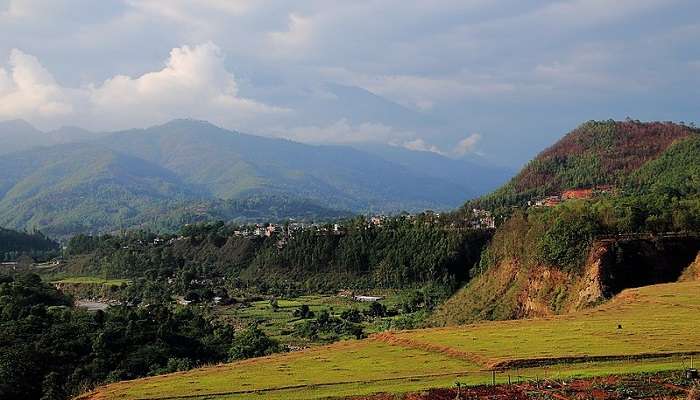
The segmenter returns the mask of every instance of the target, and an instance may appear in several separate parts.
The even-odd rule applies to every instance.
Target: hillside
[[[656,159],[675,142],[685,138],[698,136],[698,131],[689,127],[668,122],[610,121],[592,121],[585,123],[566,135],[552,146],[541,153],[530,162],[508,183],[496,191],[472,203],[478,207],[491,208],[526,204],[529,200],[559,194],[566,189],[591,188],[607,185],[622,187],[628,183],[628,177],[649,161]]]
[[[700,287],[698,281],[653,286],[625,291],[609,303],[588,311],[550,318],[485,323],[459,327],[382,333],[360,341],[347,341],[328,346],[166,375],[110,384],[85,395],[79,399],[130,399],[187,398],[194,395],[215,399],[240,399],[263,395],[268,399],[310,399],[425,390],[432,387],[450,387],[457,381],[471,385],[491,383],[491,369],[498,369],[497,382],[507,382],[509,376],[531,379],[545,376],[551,379],[562,379],[573,376],[596,376],[614,373],[650,372],[677,369],[683,362],[683,355],[700,352],[700,342],[693,332],[700,302],[696,294]]]
[[[78,236],[68,241],[64,272],[80,276],[86,275],[137,280],[156,274],[166,277],[189,276],[202,284],[184,282],[183,286],[169,288],[183,296],[188,290],[223,290],[219,282],[237,282],[252,290],[257,287],[262,293],[281,294],[296,293],[333,293],[345,289],[390,288],[397,289],[428,286],[450,293],[458,283],[468,280],[469,267],[476,263],[490,237],[489,231],[448,230],[428,216],[419,216],[414,219],[402,218],[386,219],[381,227],[369,226],[364,218],[340,221],[343,230],[337,233],[321,227],[293,228],[285,233],[282,226],[270,237],[241,234],[251,227],[213,223],[184,226],[174,238],[165,237],[155,243],[153,237],[136,232],[118,236],[88,237]]]
[[[0,261],[13,261],[19,256],[24,254],[31,255],[38,255],[57,251],[59,248],[59,244],[51,240],[39,232],[35,233],[31,233],[20,232],[8,229],[0,228]]]
[[[421,153],[397,148],[383,155],[342,146],[313,146],[280,139],[266,138],[225,130],[202,121],[176,120],[159,126],[111,133],[95,133],[72,127],[66,127],[50,132],[40,132],[21,120],[0,123],[0,144],[4,145],[0,158],[3,174],[0,178],[0,223],[19,229],[40,229],[52,235],[64,237],[77,233],[109,232],[125,228],[146,226],[159,228],[176,229],[183,224],[211,218],[222,218],[228,220],[323,219],[349,215],[349,212],[376,213],[451,208],[505,179],[506,173],[499,169],[464,163],[435,154]]]
[[[178,120],[143,130],[118,132],[98,143],[120,152],[147,160],[170,170],[182,177],[188,183],[202,187],[215,197],[225,199],[235,199],[254,193],[293,194],[298,197],[312,199],[328,206],[359,211],[377,211],[452,207],[475,193],[465,184],[457,187],[446,181],[412,171],[376,156],[342,146],[312,146],[285,140],[259,137],[225,130],[204,122],[187,120]]]
[[[10,155],[0,158],[0,168],[5,172],[0,178],[0,224],[12,227],[37,227],[52,235],[62,236],[77,232],[94,232],[128,226],[138,222],[141,214],[155,211],[162,212],[170,202],[175,202],[194,197],[196,193],[184,186],[179,178],[170,172],[148,162],[88,144],[73,144],[48,147]]]
[[[601,302],[625,288],[676,280],[682,267],[687,267],[700,250],[700,183],[700,134],[681,125],[628,122],[585,123],[535,159],[508,184],[494,193],[473,203],[490,206],[519,204],[526,199],[536,199],[540,196],[560,194],[562,190],[584,188],[600,184],[613,185],[616,189],[584,199],[559,199],[549,205],[502,209],[504,222],[498,227],[493,240],[482,257],[478,275],[435,312],[431,322],[436,325],[451,325],[487,319],[507,319],[549,315],[575,310]],[[626,275],[628,280],[612,282],[611,277]],[[579,165],[582,155],[589,160]]]

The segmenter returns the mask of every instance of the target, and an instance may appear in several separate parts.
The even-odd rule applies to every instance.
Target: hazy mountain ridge
[[[467,172],[459,161],[432,154],[400,154],[392,158],[344,146],[321,146],[302,144],[288,140],[254,136],[226,130],[202,121],[175,120],[165,124],[144,129],[92,134],[79,128],[64,128],[44,134],[21,120],[0,125],[0,143],[13,141],[13,149],[25,149],[0,156],[0,167],[4,172],[0,178],[0,224],[16,228],[37,227],[61,236],[79,232],[98,232],[143,225],[147,221],[162,220],[159,216],[167,215],[175,221],[185,221],[205,215],[238,218],[232,210],[245,210],[244,214],[264,219],[266,211],[273,217],[310,216],[299,204],[306,200],[309,209],[327,216],[348,214],[329,210],[352,210],[356,212],[393,212],[401,210],[450,209],[480,192],[471,189],[470,182],[461,182]],[[431,162],[413,165],[411,160],[419,160],[428,156]],[[481,176],[479,167],[474,165],[473,176]],[[453,176],[440,177],[451,170],[455,172]],[[263,206],[256,212],[249,206]],[[259,201],[239,203],[251,198]],[[401,148],[400,152],[415,153]],[[193,206],[199,211],[191,214]]]

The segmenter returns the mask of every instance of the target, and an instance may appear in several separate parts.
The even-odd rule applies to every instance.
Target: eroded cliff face
[[[516,256],[502,260],[485,272],[477,276],[464,288],[457,293],[435,312],[430,322],[435,325],[452,325],[473,322],[486,319],[513,319],[546,316],[578,310],[600,304],[625,289],[661,283],[673,282],[682,279],[700,279],[700,237],[694,236],[674,237],[624,237],[596,241],[592,244],[585,264],[579,273],[568,273],[559,268],[543,265],[537,265],[526,268],[521,265]]]
[[[700,280],[700,250],[692,264],[683,272],[679,281],[693,281]]]

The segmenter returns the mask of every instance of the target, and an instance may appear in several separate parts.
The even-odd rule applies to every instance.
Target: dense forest
[[[39,259],[43,259],[49,256],[57,254],[59,247],[58,243],[50,239],[40,232],[28,233],[20,232],[12,230],[0,228],[0,261],[3,262],[15,261],[19,257],[23,255]]]
[[[219,323],[208,314],[207,310],[193,307],[173,307],[170,302],[160,303],[152,297],[147,306],[135,307],[120,306],[96,313],[73,307],[71,299],[45,283],[35,274],[13,276],[0,276],[0,399],[25,399],[64,400],[92,388],[97,384],[189,369],[199,365],[264,355],[277,350],[277,344],[254,326],[235,332],[229,326]]]
[[[476,264],[491,235],[491,231],[460,228],[434,214],[422,214],[414,217],[405,216],[388,218],[379,226],[373,226],[363,217],[344,221],[338,231],[331,225],[305,228],[287,234],[277,233],[268,237],[245,237],[238,234],[244,227],[219,222],[184,226],[178,235],[160,236],[145,232],[133,232],[119,236],[76,236],[69,241],[67,251],[69,257],[66,269],[70,273],[95,275],[110,278],[138,278],[146,276],[161,280],[174,279],[174,287],[179,295],[204,286],[223,286],[229,289],[254,288],[256,292],[285,294],[326,292],[349,288],[396,288],[436,283],[453,289],[468,278],[471,267]]]

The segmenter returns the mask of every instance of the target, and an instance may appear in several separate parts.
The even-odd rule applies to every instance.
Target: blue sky
[[[518,166],[582,121],[608,118],[697,122],[700,90],[700,2],[693,0],[572,0],[568,1],[474,0],[417,1],[249,0],[123,0],[0,0],[0,119],[23,118],[44,129],[73,124],[99,130],[141,127],[183,117],[202,118],[231,129],[315,143],[388,144],[457,157],[482,157],[499,164]]]

